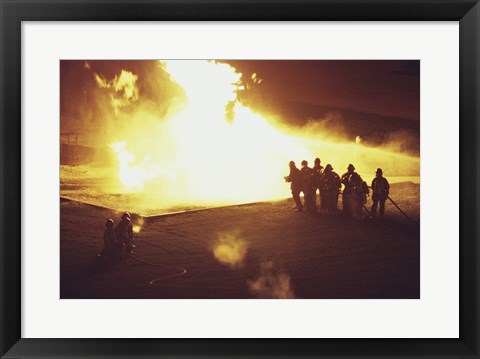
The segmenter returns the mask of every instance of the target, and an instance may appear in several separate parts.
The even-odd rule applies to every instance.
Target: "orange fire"
[[[170,80],[180,87],[184,93],[170,107],[164,118],[160,118],[147,107],[136,104],[142,94],[137,87],[138,76],[125,70],[111,81],[96,74],[98,86],[114,92],[111,105],[116,115],[122,117],[127,125],[115,132],[111,138],[110,147],[116,155],[118,179],[126,191],[147,194],[140,198],[154,205],[156,201],[171,201],[181,203],[226,204],[283,198],[289,196],[289,188],[282,179],[288,172],[288,161],[295,160],[298,164],[305,158],[312,164],[315,157],[321,157],[323,166],[330,162],[340,174],[348,163],[354,163],[360,173],[367,173],[366,179],[372,176],[377,167],[384,167],[384,171],[401,165],[410,173],[419,171],[419,158],[407,155],[363,146],[359,137],[350,143],[344,143],[328,138],[328,134],[320,134],[313,131],[294,131],[278,125],[274,121],[254,112],[238,100],[238,94],[245,89],[241,83],[241,74],[228,64],[212,61],[161,61],[160,66],[169,74]],[[255,84],[262,81],[254,73],[251,78]],[[129,106],[129,113],[123,113],[122,109]]]
[[[136,233],[140,233],[141,229],[141,226],[137,225],[134,225],[132,228],[133,232]]]

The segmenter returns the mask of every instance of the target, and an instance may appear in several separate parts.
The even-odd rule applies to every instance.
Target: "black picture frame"
[[[405,357],[480,358],[479,286],[479,185],[479,147],[480,139],[479,126],[480,6],[477,0],[263,0],[256,1],[248,0],[138,0],[115,1],[99,0],[0,0],[1,24],[1,76],[0,99],[1,103],[0,222],[1,237],[0,282],[1,317],[0,353],[3,358],[93,357],[181,357],[202,358],[217,357],[234,358],[299,357]],[[460,185],[459,193],[460,202],[460,337],[456,339],[32,339],[21,339],[21,266],[22,204],[21,107],[21,21],[92,21],[157,21],[161,20],[284,21],[459,21],[460,39]],[[449,196],[457,192],[449,190]],[[445,175],[446,169],[440,169]]]

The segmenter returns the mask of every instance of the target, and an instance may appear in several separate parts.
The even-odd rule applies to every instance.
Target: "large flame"
[[[133,187],[143,188],[144,183],[159,176],[165,176],[172,179],[176,179],[176,174],[173,172],[163,168],[157,163],[152,163],[150,157],[146,156],[139,164],[135,165],[130,164],[135,161],[135,155],[129,152],[126,148],[126,142],[122,141],[121,142],[117,142],[110,145],[113,151],[117,154],[117,158],[119,163],[119,177],[122,184],[129,188],[135,188]]]
[[[118,160],[118,179],[126,190],[144,193],[142,200],[153,206],[157,203],[164,202],[213,204],[246,202],[282,198],[289,195],[289,187],[282,179],[288,172],[288,161],[294,160],[298,163],[306,158],[312,166],[314,157],[321,157],[323,165],[330,162],[341,173],[348,163],[355,163],[357,170],[373,175],[375,167],[394,167],[402,162],[411,170],[418,172],[419,158],[362,146],[359,138],[349,143],[327,140],[328,136],[311,131],[307,133],[281,127],[274,121],[254,112],[239,101],[238,96],[245,88],[241,83],[242,75],[228,64],[211,61],[178,61],[162,61],[159,65],[182,90],[175,103],[170,106],[166,115],[162,119],[149,107],[138,106],[135,111],[121,114],[121,108],[138,101],[140,93],[136,85],[137,75],[125,70],[111,82],[96,74],[98,85],[113,92],[111,104],[116,115],[126,119],[127,126],[116,132],[110,145]],[[251,76],[255,83],[261,83],[256,73]]]
[[[138,76],[129,71],[122,70],[120,75],[116,76],[113,80],[109,81],[100,75],[95,73],[95,79],[100,88],[111,88],[115,91],[110,95],[111,104],[114,110],[116,115],[118,116],[122,107],[126,106],[132,101],[137,101],[139,96],[138,90],[136,83]]]

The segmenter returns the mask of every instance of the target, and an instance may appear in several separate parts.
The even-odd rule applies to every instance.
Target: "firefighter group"
[[[133,227],[131,223],[131,216],[129,212],[125,212],[116,227],[113,219],[108,219],[105,224],[104,239],[104,244],[105,246],[101,254],[96,257],[101,260],[107,260],[113,257],[127,253],[132,255],[135,244],[133,233]]]
[[[312,168],[308,166],[308,161],[304,160],[301,163],[301,169],[298,169],[294,161],[290,161],[289,165],[290,169],[289,175],[284,177],[286,182],[291,183],[291,191],[296,210],[301,212],[305,209],[307,212],[314,213],[318,211],[317,202],[317,191],[319,192],[320,204],[319,213],[327,215],[334,215],[338,214],[338,203],[339,195],[342,194],[343,212],[346,216],[357,218],[363,218],[363,210],[367,202],[367,197],[370,191],[367,184],[355,170],[355,167],[351,164],[348,165],[347,170],[341,177],[334,171],[331,164],[327,164],[324,168],[321,164],[320,158],[316,158]],[[389,184],[386,178],[384,178],[382,169],[378,168],[376,172],[376,176],[373,180],[371,186],[373,203],[370,212],[370,218],[377,218],[377,208],[379,213],[379,218],[383,219],[385,208],[385,203],[389,194]],[[303,204],[300,196],[303,192]],[[343,192],[341,190],[344,185]]]
[[[321,214],[330,215],[338,214],[338,197],[342,193],[343,211],[345,215],[356,218],[363,218],[363,212],[369,192],[369,188],[367,184],[356,171],[353,165],[349,164],[346,172],[341,177],[334,171],[331,164],[327,164],[324,169],[319,158],[315,158],[313,168],[308,167],[308,161],[304,160],[301,163],[301,169],[297,168],[294,161],[290,161],[289,165],[290,169],[289,175],[284,177],[285,181],[291,184],[292,197],[295,203],[295,209],[301,213],[304,209],[311,213],[317,213],[317,191],[319,192],[320,204],[319,210]],[[105,248],[96,258],[104,260],[120,255],[132,254],[135,246],[130,212],[125,212],[116,226],[113,219],[108,219],[105,224],[104,239]],[[385,203],[389,194],[389,182],[384,178],[382,168],[378,168],[371,185],[373,203],[370,212],[370,218],[377,218],[377,208],[379,211],[379,218],[383,219],[385,208]],[[303,193],[303,202],[299,196]],[[344,185],[343,192],[340,191]]]

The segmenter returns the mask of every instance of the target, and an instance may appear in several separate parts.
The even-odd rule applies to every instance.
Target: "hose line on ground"
[[[123,248],[120,249],[129,256],[129,257],[138,262],[144,264],[157,267],[161,267],[170,269],[174,269],[178,271],[178,272],[173,274],[164,276],[159,278],[156,278],[150,281],[149,284],[154,286],[159,282],[164,280],[173,278],[181,276],[187,273],[186,269],[182,267],[167,265],[160,264],[148,262],[141,259],[128,252]]]
[[[403,215],[409,220],[418,225],[421,225],[417,221],[413,219],[404,212],[393,199],[389,196],[387,196],[387,199],[391,201],[391,202],[400,212]],[[371,217],[371,213],[369,209],[363,204],[362,206]],[[338,193],[343,196],[343,192],[341,191]],[[367,187],[370,189],[371,189],[371,187]]]
[[[407,215],[397,204],[390,196],[387,196],[387,197],[398,210],[408,219],[414,223],[418,225],[420,225],[419,222],[416,221]]]

